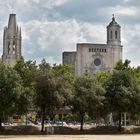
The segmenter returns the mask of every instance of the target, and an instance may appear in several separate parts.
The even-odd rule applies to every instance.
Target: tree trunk
[[[62,118],[61,116],[62,125],[63,127],[64,119],[64,107],[62,107]]]
[[[42,120],[41,124],[42,124],[41,132],[44,132],[44,126],[45,114],[45,109],[43,109],[42,112]]]
[[[26,125],[26,127],[28,122],[27,117],[27,111],[25,115],[26,119],[26,123],[25,121]]]
[[[126,119],[126,113],[124,113],[124,126],[128,125],[127,124]]]
[[[121,133],[121,113],[119,113],[119,130]]]
[[[83,125],[84,115],[85,114],[81,113],[81,121],[80,119],[81,124],[80,131],[83,132]]]
[[[0,128],[2,125],[2,119],[0,117]]]

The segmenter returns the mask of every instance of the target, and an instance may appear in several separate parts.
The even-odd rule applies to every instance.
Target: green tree
[[[14,65],[14,70],[16,70],[18,74],[19,74],[23,81],[23,85],[26,87],[31,87],[31,89],[33,84],[35,81],[35,79],[37,68],[35,60],[34,62],[30,60],[25,62],[23,58],[18,61],[17,62],[15,66]]]
[[[135,116],[139,116],[136,118],[139,118],[140,114],[139,110],[140,106],[140,67],[136,67],[138,68],[133,68],[132,71],[132,73],[134,77],[135,86],[135,90],[133,94],[133,101],[132,99],[133,108],[132,112]]]
[[[118,61],[114,69],[116,70],[120,70],[118,71],[123,70],[131,70],[130,63],[131,61],[127,59],[123,62],[122,60]]]
[[[68,106],[69,106],[69,104],[72,98],[73,94],[72,91],[73,93],[73,87],[74,77],[74,73],[72,71],[70,66],[68,65],[54,65],[53,68],[55,74],[59,79],[57,80],[60,80],[57,82],[61,81],[61,83],[59,86],[58,87],[60,86],[61,87],[60,90],[61,90],[60,93],[61,94],[64,96],[64,102],[62,104],[63,107]]]
[[[96,114],[98,118],[98,116],[104,118],[105,122],[108,122],[108,115],[110,114],[110,110],[108,101],[105,99],[105,101],[104,99],[102,103],[104,104],[101,106],[100,105],[100,109],[99,107],[95,115],[96,117]],[[104,89],[105,89],[105,86],[107,81],[110,76],[110,73],[106,71],[102,71],[99,73],[94,74],[95,77],[97,81],[101,84]]]
[[[91,113],[98,110],[96,109],[103,105],[102,103],[104,99],[104,94],[105,92],[101,85],[96,81],[95,77],[86,74],[86,75],[76,77],[74,84],[74,89],[75,91],[72,103],[73,109],[76,113],[77,111],[80,116],[80,120],[81,124],[80,131],[83,131],[83,124],[85,113],[90,114],[90,115],[94,113]]]
[[[16,70],[18,74],[19,74],[22,79],[22,84],[25,88],[25,90],[22,94],[22,98],[18,101],[20,106],[19,105],[20,109],[20,110],[24,110],[24,112],[26,115],[26,126],[27,124],[27,113],[29,108],[33,108],[33,104],[34,88],[35,78],[37,71],[37,69],[36,62],[32,62],[31,60],[25,62],[23,58],[22,58],[18,61],[17,62],[15,66],[14,65],[14,70]]]
[[[115,69],[111,75],[108,79],[107,83],[106,84],[106,98],[108,101],[110,105],[111,111],[119,114],[119,129],[121,132],[121,117],[122,113],[128,112],[132,113],[130,112],[134,109],[133,102],[131,102],[135,99],[138,92],[138,91],[137,87],[135,83],[136,83],[132,74],[131,67],[129,65],[130,61],[126,60],[124,63],[120,61],[121,62],[118,62],[115,68]]]
[[[59,84],[58,88],[60,89],[59,95],[60,93],[63,97],[63,103],[61,99],[61,106],[62,118],[61,116],[62,123],[64,118],[63,115],[65,108],[70,107],[70,102],[73,96],[73,88],[74,74],[70,66],[68,65],[63,65],[59,64],[61,65],[54,65],[53,68],[54,72],[57,77],[59,77],[59,81],[58,80]],[[59,83],[60,80],[61,82],[60,84],[60,81]],[[63,123],[62,124],[63,127]]]
[[[67,96],[68,98],[67,93],[71,91],[68,89],[69,85],[68,81],[64,79],[63,75],[58,72],[58,69],[57,71],[55,66],[55,69],[53,68],[43,59],[41,64],[39,66],[36,82],[35,87],[36,90],[35,103],[40,109],[42,113],[42,130],[40,131],[44,131],[44,121],[46,113],[49,114],[53,114],[54,112],[55,111],[61,107],[63,107],[63,106],[67,99],[66,100]]]
[[[5,117],[11,116],[15,114],[21,114],[25,111],[21,109],[19,109],[21,105],[20,106],[19,100],[20,102],[22,98],[22,94],[25,92],[25,88],[22,85],[22,80],[18,73],[12,68],[7,67],[2,63],[0,61],[0,126],[1,124],[1,120],[7,118]],[[18,111],[20,110],[20,112]]]

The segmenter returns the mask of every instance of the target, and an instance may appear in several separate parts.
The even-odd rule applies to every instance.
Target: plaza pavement
[[[0,139],[1,140],[140,140],[140,135],[52,135],[36,136],[29,136],[25,135],[21,136],[2,136],[1,134]]]

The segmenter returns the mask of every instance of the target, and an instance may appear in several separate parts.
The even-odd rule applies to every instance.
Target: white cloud
[[[57,6],[59,6],[67,2],[69,0],[0,0],[0,16],[5,15],[8,13],[13,13],[11,12],[18,13],[25,13],[29,14],[33,12],[33,14],[38,14],[36,15],[41,14],[38,12],[42,9],[40,8],[52,9]]]
[[[129,26],[125,25],[127,26],[124,26],[122,30],[123,36],[122,43],[124,47],[123,48],[123,55],[124,59],[128,59],[131,60],[131,65],[134,66],[138,66],[140,65],[139,60],[140,49],[139,44],[140,46],[140,39],[139,41],[140,35],[140,25]]]
[[[42,7],[43,9],[43,7],[51,9],[52,8],[55,6],[59,6],[63,4],[69,0],[15,0],[15,2],[17,5],[18,6],[28,6],[26,7],[23,8],[27,9],[27,7],[31,6],[29,7],[34,7],[36,3],[39,7]]]
[[[82,31],[84,38],[86,38],[86,40],[92,42],[92,43],[96,43],[105,44],[106,42],[106,27],[104,25],[100,24],[94,24],[88,23],[84,22],[86,23],[81,23],[81,25],[80,25],[82,29],[83,33]]]
[[[59,6],[63,4],[69,0],[46,0],[48,1],[44,0],[40,0],[40,3],[42,3],[42,6],[46,8],[50,8],[50,9],[54,7],[55,6]]]
[[[140,21],[138,17],[140,11],[138,8],[140,4],[140,1],[136,0],[121,0],[115,1],[109,0],[105,2],[102,0],[88,0],[84,1],[78,0],[19,0],[0,0],[0,37],[0,52],[2,52],[3,28],[5,26],[8,24],[8,16],[11,12],[12,6],[12,2],[15,1],[14,6],[15,12],[17,15],[18,26],[19,24],[22,28],[23,46],[23,56],[27,59],[31,59],[35,60],[40,61],[40,59],[45,58],[52,63],[61,63],[62,51],[74,51],[76,48],[76,43],[83,42],[102,43],[106,43],[106,27],[109,21],[106,19],[110,18],[111,14],[115,13],[118,18],[115,18],[119,24],[122,25],[122,44],[124,47],[124,58],[130,59],[134,65],[140,65],[139,61],[140,57],[140,40],[139,42],[140,34]]]
[[[123,15],[134,16],[138,14],[138,9],[137,8],[133,6],[129,7],[122,6],[118,6],[113,9],[115,9],[114,12],[120,15]]]
[[[1,29],[0,34],[0,45],[1,43],[0,48],[0,58],[1,58],[3,47],[2,43],[3,44],[2,38],[3,36],[3,31]]]
[[[23,33],[24,31],[23,41],[24,45],[23,46],[23,53],[27,55],[27,54],[31,56],[27,58],[34,58],[37,60],[44,58],[51,61],[51,63],[61,63],[62,53],[64,51],[72,51],[76,50],[76,43],[83,42],[92,42],[92,40],[98,40],[98,42],[102,41],[104,43],[105,41],[103,36],[101,39],[103,29],[105,29],[101,26],[95,26],[97,25],[92,26],[91,24],[87,23],[80,23],[73,19],[70,20],[62,21],[61,22],[44,20],[45,21],[36,21],[38,20],[30,21],[28,22],[23,25]],[[27,42],[31,42],[29,43],[27,45]]]

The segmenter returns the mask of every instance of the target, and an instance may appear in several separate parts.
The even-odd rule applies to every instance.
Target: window
[[[101,64],[101,60],[98,58],[97,57],[94,61],[95,66],[99,66]]]
[[[112,30],[110,33],[110,37],[112,40]]]
[[[13,43],[13,54],[15,54],[15,40]]]
[[[86,68],[85,73],[88,73],[88,70]]]
[[[117,39],[117,31],[115,31],[115,39]]]
[[[89,49],[89,53],[91,51],[90,47]]]
[[[8,54],[10,54],[10,42],[8,42]]]

